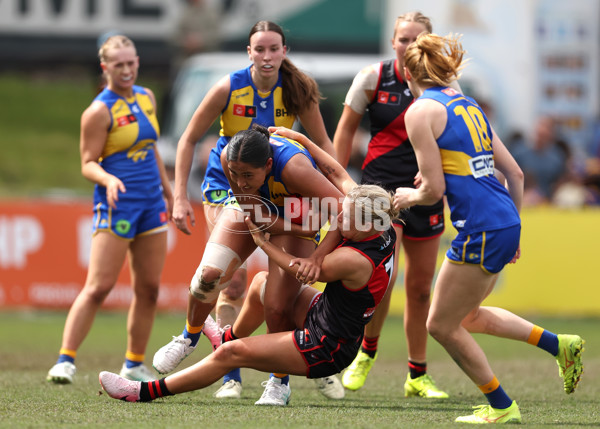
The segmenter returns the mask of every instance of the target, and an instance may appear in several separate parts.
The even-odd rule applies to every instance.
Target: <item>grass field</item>
[[[364,387],[356,392],[347,392],[346,398],[340,401],[327,400],[318,393],[312,381],[299,377],[291,377],[292,397],[289,407],[279,408],[253,406],[263,391],[260,384],[267,376],[252,370],[242,369],[244,389],[242,399],[229,401],[217,400],[212,395],[219,383],[205,389],[147,403],[126,403],[113,400],[100,392],[97,376],[100,370],[119,371],[125,347],[125,315],[120,312],[101,312],[78,354],[76,383],[59,387],[45,382],[46,373],[55,360],[66,312],[0,312],[0,428],[67,427],[139,428],[144,427],[192,428],[204,427],[237,428],[289,427],[392,428],[432,428],[455,427],[454,417],[469,414],[473,405],[484,403],[483,397],[438,344],[431,339],[429,349],[429,372],[451,395],[450,400],[427,400],[403,397],[403,385],[406,374],[406,351],[401,318],[388,318],[380,343],[380,356]],[[600,427],[600,353],[596,345],[600,342],[600,321],[596,319],[566,320],[562,319],[532,318],[534,322],[556,332],[577,333],[586,339],[586,350],[583,354],[585,369],[579,388],[572,396],[564,394],[554,359],[546,353],[529,345],[485,336],[477,336],[505,390],[519,403],[526,427],[574,428],[579,427]],[[154,352],[182,328],[183,314],[160,314],[156,319],[147,357],[149,362]],[[201,345],[182,367],[197,361],[210,351],[208,341],[201,339]]]

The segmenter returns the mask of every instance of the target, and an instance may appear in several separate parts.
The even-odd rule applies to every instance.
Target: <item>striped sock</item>
[[[536,325],[533,327],[527,342],[530,344],[538,347],[548,352],[553,356],[556,356],[558,353],[558,339],[557,335],[540,327]]]
[[[59,352],[59,356],[56,363],[59,364],[57,363],[67,362],[74,363],[77,353],[77,351],[63,348],[61,348]]]
[[[165,378],[148,382],[141,382],[140,397],[140,402],[148,402],[161,397],[174,395],[168,390],[165,382]]]
[[[275,377],[281,380],[281,384],[286,385],[290,384],[289,383],[289,376],[288,374],[276,373],[272,373],[271,376],[274,377]]]
[[[230,327],[230,328],[224,331],[222,335],[222,343],[223,343],[237,339],[239,338],[234,334],[233,329],[233,327]]]
[[[144,354],[137,354],[132,352],[128,350],[126,353],[125,358],[125,362],[126,368],[131,368],[139,366],[143,363],[145,356]]]
[[[187,338],[191,339],[190,347],[195,347],[199,341],[204,324],[198,327],[194,327],[189,324],[190,323],[186,321],[186,326],[183,331],[182,334],[183,338]]]
[[[494,408],[501,409],[505,409],[511,406],[512,400],[504,391],[496,377],[494,376],[492,380],[488,383],[484,385],[478,387],[486,397],[490,405]]]
[[[422,376],[426,374],[427,370],[427,364],[425,363],[419,363],[408,360],[408,366],[410,374],[411,379],[415,379]]]
[[[361,349],[361,350],[372,358],[375,358],[376,352],[377,354],[379,336],[375,336],[377,337],[364,337],[362,342]]]

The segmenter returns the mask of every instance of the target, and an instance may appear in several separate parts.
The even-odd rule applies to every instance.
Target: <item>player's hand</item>
[[[119,198],[119,192],[124,193],[126,192],[126,188],[120,179],[115,176],[111,175],[106,186],[106,195],[108,204],[111,208],[116,209],[116,203]]]
[[[393,200],[394,207],[398,210],[404,209],[412,206],[413,205],[410,200],[410,196],[415,192],[415,189],[411,188],[404,187],[400,187],[396,189],[396,191]]]
[[[262,247],[263,245],[269,241],[270,234],[262,231],[252,220],[249,216],[245,216],[245,221],[249,231],[250,232],[255,243],[258,247]]]
[[[417,189],[421,186],[422,182],[422,175],[420,171],[418,171],[414,178],[413,183],[416,189],[417,187]]]
[[[183,199],[175,199],[174,204],[173,210],[172,219],[178,229],[188,235],[191,235],[191,231],[188,225],[187,220],[189,216],[191,226],[194,227],[195,225],[195,217],[193,209],[188,199],[187,198]]]
[[[300,282],[304,284],[310,285],[318,281],[321,269],[321,264],[317,259],[310,257],[312,258],[293,258],[290,262],[290,267],[293,267],[294,265],[298,265],[298,269],[296,275],[296,279]]]
[[[294,140],[298,141],[298,139],[302,138],[303,134],[288,128],[280,126],[276,127],[275,126],[271,126],[267,128],[271,134],[275,134]]]

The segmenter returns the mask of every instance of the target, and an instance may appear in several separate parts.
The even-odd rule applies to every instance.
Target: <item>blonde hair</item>
[[[434,34],[428,34],[422,33],[417,38],[415,42],[407,47],[404,57],[404,63],[416,83],[433,86],[446,86],[451,82],[461,77],[459,71],[464,67],[463,61],[463,57],[465,53],[459,40],[460,35],[449,35],[445,37]]]
[[[392,219],[398,217],[399,211],[393,206],[393,198],[391,194],[381,187],[376,185],[368,185],[365,184],[356,186],[345,197],[354,204],[355,215],[360,216],[363,221],[367,220],[374,225],[379,225],[386,230],[390,227]]]
[[[398,27],[402,22],[413,22],[422,24],[426,29],[429,34],[433,31],[431,22],[430,18],[422,14],[421,12],[415,11],[416,12],[411,12],[403,14],[397,17],[394,27],[394,38]]]
[[[98,52],[98,56],[101,62],[105,63],[109,60],[108,56],[108,52],[110,49],[114,49],[126,47],[133,47],[135,51],[135,45],[131,39],[126,36],[122,35],[115,35],[110,37],[103,43]]]

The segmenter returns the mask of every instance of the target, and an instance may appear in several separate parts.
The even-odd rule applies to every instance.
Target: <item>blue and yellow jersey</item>
[[[519,214],[507,190],[494,175],[494,157],[492,145],[492,131],[488,120],[480,107],[473,99],[447,87],[434,87],[424,91],[420,98],[436,100],[447,108],[447,126],[437,140],[441,156],[446,185],[446,194],[451,213],[452,223],[458,231],[468,233],[490,231],[520,224]]]
[[[275,207],[280,216],[284,216],[285,198],[299,195],[291,193],[283,182],[282,175],[283,169],[292,157],[299,154],[306,156],[311,162],[316,170],[316,165],[309,152],[299,143],[293,140],[274,134],[270,137],[270,141],[273,151],[273,162],[271,171],[267,176],[264,183],[259,190],[261,196],[272,203]]]
[[[103,102],[107,106],[111,119],[107,140],[100,159],[100,164],[107,172],[116,176],[123,182],[127,190],[123,197],[127,199],[144,199],[157,193],[162,194],[161,178],[155,156],[155,143],[160,133],[154,105],[147,91],[142,86],[133,86],[133,97],[127,99],[106,88],[93,100]],[[105,195],[105,188],[97,184],[95,192]]]
[[[215,147],[211,150],[202,187],[204,196],[208,203],[214,203],[210,194],[214,191],[226,190],[230,188],[221,166],[220,157],[222,151],[233,135],[240,131],[251,128],[254,123],[267,127],[272,126],[280,126],[292,128],[296,117],[288,113],[283,103],[282,92],[281,71],[275,85],[269,92],[265,93],[260,92],[253,83],[251,76],[251,66],[244,69],[239,70],[230,74],[230,88],[229,99],[221,115],[220,123],[221,123],[220,137]]]

